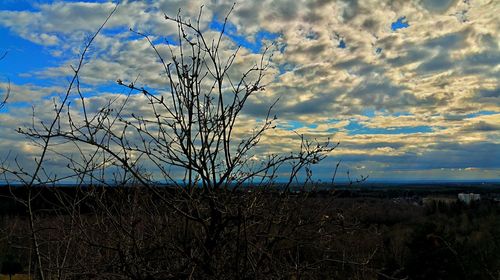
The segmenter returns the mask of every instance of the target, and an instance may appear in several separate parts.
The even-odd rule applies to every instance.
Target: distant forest
[[[64,260],[64,276],[74,279],[187,279],[191,277],[209,279],[497,279],[500,275],[500,205],[491,198],[467,205],[458,201],[439,199],[456,197],[456,191],[434,189],[406,190],[402,189],[354,190],[306,192],[289,195],[285,207],[288,214],[274,221],[273,229],[266,233],[268,220],[278,218],[270,212],[280,193],[271,191],[257,190],[234,195],[249,199],[258,197],[266,206],[243,221],[248,224],[245,234],[236,235],[241,223],[230,223],[218,237],[217,248],[207,263],[202,259],[188,259],[186,253],[196,254],[199,246],[207,246],[206,240],[198,238],[202,229],[184,219],[179,219],[148,191],[136,187],[112,188],[89,187],[82,192],[77,188],[44,188],[33,202],[33,206],[39,215],[37,221],[43,231],[38,237],[49,279],[57,279],[58,264]],[[29,222],[25,207],[12,200],[10,192],[20,198],[28,193],[19,187],[12,190],[1,188],[0,208],[0,259],[4,265],[12,267],[12,262],[19,264],[17,273],[25,274],[37,264],[31,253]],[[63,202],[82,200],[77,213]],[[192,273],[192,262],[211,267]],[[85,200],[89,193],[100,199]],[[418,198],[435,198],[424,203]],[[264,248],[268,255],[259,255]],[[70,253],[64,254],[69,247]]]

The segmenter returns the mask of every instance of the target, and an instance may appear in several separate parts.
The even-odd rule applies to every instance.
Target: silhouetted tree
[[[317,234],[324,235],[314,227],[325,222],[320,208],[312,212],[305,202],[306,196],[291,196],[290,187],[301,177],[312,184],[312,165],[320,163],[339,143],[312,141],[300,134],[298,151],[286,154],[260,154],[256,149],[265,133],[275,128],[272,103],[260,125],[244,135],[237,127],[244,122],[242,111],[250,97],[265,90],[263,79],[269,67],[271,55],[267,46],[258,60],[237,79],[232,66],[239,52],[239,47],[227,54],[224,41],[228,13],[219,33],[213,37],[204,33],[200,25],[201,10],[195,21],[183,18],[179,12],[175,17],[165,16],[165,20],[176,23],[178,33],[176,45],[170,46],[168,58],[144,33],[133,31],[148,42],[163,68],[167,94],[156,94],[145,86],[119,79],[117,83],[129,89],[129,93],[122,99],[111,100],[96,113],[91,113],[80,87],[80,73],[87,50],[102,28],[86,44],[65,95],[54,106],[54,117],[50,123],[37,123],[33,116],[33,126],[17,131],[29,138],[42,149],[33,170],[18,165],[14,168],[3,165],[2,172],[27,186],[27,198],[18,198],[28,209],[33,252],[36,259],[37,276],[43,279],[74,277],[95,273],[101,277],[143,279],[174,278],[205,278],[220,279],[276,277],[293,272],[298,278],[309,270],[307,258],[288,259],[288,252],[298,256],[312,249],[305,237],[314,238]],[[72,197],[56,190],[50,211],[55,211],[58,218],[46,219],[33,208],[33,201],[42,194],[43,187],[76,178],[76,185],[128,186],[111,190],[96,188],[80,188]],[[65,161],[72,174],[62,177],[46,168],[48,153]],[[126,110],[135,92],[145,97],[149,112],[141,116]],[[61,153],[60,145],[69,143],[76,147],[77,155]],[[284,184],[277,184],[276,179],[285,172],[289,174]],[[80,99],[78,105],[69,105],[73,95]],[[252,193],[243,187],[253,186]],[[84,214],[82,206],[90,212]]]

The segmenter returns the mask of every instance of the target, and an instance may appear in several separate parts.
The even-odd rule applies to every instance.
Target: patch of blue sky
[[[319,38],[319,34],[313,31],[309,31],[306,35],[306,37],[305,35],[306,39],[311,40],[317,40]]]
[[[48,67],[55,67],[61,63],[61,59],[51,55],[49,50],[43,46],[39,45],[15,35],[9,30],[3,27],[0,27],[1,40],[3,43],[0,47],[0,52],[6,51],[8,52],[5,58],[0,63],[0,75],[9,79],[13,83],[18,84],[33,83],[42,86],[54,85],[50,79],[40,79],[28,74],[42,70]]]
[[[346,48],[346,44],[344,39],[340,39],[339,43],[337,47],[343,49],[345,49]]]
[[[395,31],[399,29],[408,28],[410,26],[406,18],[406,16],[403,16],[399,18],[398,17],[397,21],[391,23],[391,27],[392,31]]]
[[[122,26],[118,26],[109,28],[105,28],[100,32],[104,35],[109,37],[125,33],[131,36],[135,35],[135,33],[131,32],[129,27],[128,27],[121,25]]]
[[[179,40],[177,36],[175,35],[170,35],[166,36],[161,36],[151,41],[155,45],[163,44],[167,44],[173,46],[179,46]]]
[[[118,35],[123,33],[126,32],[125,34],[127,35],[126,40],[143,40],[144,36],[138,34],[135,32],[142,32],[146,35],[152,39],[151,34],[147,34],[147,33],[141,30],[135,30],[135,28],[132,32],[128,27],[115,27],[115,28],[103,30],[103,34],[108,36],[111,37],[115,35]]]
[[[478,112],[470,114],[467,114],[466,117],[469,118],[474,118],[479,116],[490,115],[500,114],[500,112],[492,111],[478,111]]]
[[[61,2],[60,0],[2,0],[0,3],[0,10],[23,11],[37,11],[39,10],[38,6],[44,4],[50,4],[54,3]],[[104,3],[111,2],[108,0],[86,0],[83,2],[92,3]],[[64,2],[82,2],[82,0],[64,0]],[[116,3],[118,1],[111,1]]]
[[[326,123],[331,125],[334,126],[338,124],[338,123],[342,121],[341,119],[328,119],[326,122]],[[337,127],[329,127],[326,131],[326,132],[331,133],[336,133],[340,131],[341,129],[336,126]]]
[[[287,63],[280,64],[278,68],[279,68],[279,71],[280,75],[290,71],[293,71],[296,67],[296,65],[287,62]]]
[[[5,107],[0,108],[0,114],[8,113],[7,114],[13,113],[19,110],[19,109],[28,108],[32,108],[33,106],[33,104],[32,103],[24,102],[12,102],[8,101]],[[1,92],[0,92],[1,95],[3,93]]]
[[[413,115],[409,112],[405,112],[399,111],[401,112],[395,112],[391,115],[395,117],[405,116],[409,116]]]
[[[348,130],[348,134],[351,135],[374,134],[406,134],[425,133],[433,132],[433,128],[429,126],[394,127],[382,128],[370,128],[363,125],[355,121],[351,121],[345,128]]]
[[[209,28],[215,30],[220,31],[224,28],[224,33],[224,34],[238,45],[243,47],[249,50],[253,53],[258,53],[262,50],[264,40],[274,40],[278,38],[281,34],[269,32],[264,30],[258,31],[255,35],[253,39],[238,33],[237,27],[235,25],[228,21],[225,26],[224,26],[224,22],[218,20],[215,16],[209,24]]]
[[[286,130],[296,130],[302,128],[307,128],[314,129],[318,127],[318,125],[316,124],[309,124],[301,121],[293,120],[287,120],[286,124],[282,124],[277,126],[280,128]]]
[[[373,109],[364,109],[361,114],[368,117],[374,117],[375,115],[375,110]]]
[[[128,81],[123,81],[124,85],[120,85],[116,82],[112,81],[104,83],[97,85],[87,85],[83,84],[82,86],[83,90],[82,91],[85,97],[89,97],[96,96],[100,95],[104,93],[119,94],[127,94],[131,92],[133,94],[143,94],[138,90],[132,90],[126,86],[131,82],[127,80]],[[144,87],[145,90],[154,95],[158,95],[160,92],[160,90],[153,88],[148,87]],[[144,85],[141,83],[139,83],[134,86],[141,88]],[[168,90],[168,88],[165,88],[161,90]]]
[[[19,11],[35,11],[34,5],[34,1],[30,0],[4,0],[0,2],[0,10]]]
[[[284,43],[279,47],[279,52],[282,54],[285,52],[287,45],[288,44]]]
[[[341,130],[338,128],[331,127],[327,129],[326,130],[325,132],[334,134],[335,133],[339,132]]]

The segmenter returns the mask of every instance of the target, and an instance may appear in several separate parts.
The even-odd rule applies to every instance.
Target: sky
[[[310,139],[323,139],[329,137],[341,145],[315,168],[317,177],[326,181],[332,174],[337,162],[341,160],[340,174],[368,175],[371,180],[500,180],[500,16],[500,1],[494,0],[391,0],[341,1],[255,0],[238,2],[229,18],[224,47],[230,50],[242,46],[234,71],[242,71],[257,61],[265,46],[274,46],[266,91],[249,99],[244,112],[242,131],[251,131],[251,126],[263,119],[269,105],[279,98],[275,111],[278,117],[276,130],[265,136],[258,151],[262,154],[295,150],[300,143],[296,133],[303,134]],[[50,118],[53,99],[62,96],[72,74],[70,65],[74,64],[85,42],[114,8],[116,1],[50,1],[0,0],[0,54],[7,53],[0,63],[0,97],[10,88],[10,95],[7,105],[0,109],[0,156],[16,155],[21,163],[33,162],[39,151],[24,137],[15,133],[16,128],[30,125],[33,110],[42,117]],[[116,12],[91,47],[80,77],[91,108],[96,108],[118,94],[124,94],[124,90],[115,83],[116,79],[135,80],[139,84],[160,90],[165,87],[165,79],[160,75],[161,66],[145,40],[131,32],[130,28],[150,35],[156,44],[164,46],[174,38],[176,29],[164,19],[163,13],[174,15],[180,9],[186,17],[195,17],[203,4],[202,30],[213,33],[221,28],[223,19],[234,2],[220,0],[200,1],[160,0],[156,1],[121,1]],[[52,169],[62,168],[54,163]]]

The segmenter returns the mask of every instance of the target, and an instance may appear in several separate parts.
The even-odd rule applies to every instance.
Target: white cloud
[[[262,1],[245,1],[237,4],[230,21],[247,41],[252,42],[259,31],[273,32],[280,35],[268,79],[272,81],[265,92],[249,100],[245,113],[249,123],[265,113],[268,105],[280,96],[277,112],[284,125],[293,120],[317,127],[300,128],[301,132],[311,136],[324,136],[337,132],[336,136],[343,142],[339,154],[372,157],[385,155],[393,157],[396,165],[408,166],[405,156],[414,155],[433,157],[444,166],[448,165],[436,147],[450,147],[450,154],[458,154],[453,159],[467,167],[465,157],[470,156],[459,151],[465,146],[452,146],[453,142],[468,145],[498,145],[498,114],[480,115],[483,111],[500,112],[499,80],[500,68],[500,3],[496,1],[472,1],[468,4],[461,1],[302,1]],[[155,1],[153,5],[142,1],[124,1],[96,41],[81,75],[82,80],[94,90],[117,79],[130,80],[139,77],[138,83],[164,89],[165,83],[161,66],[146,41],[127,31],[130,27],[153,36],[161,52],[168,58],[167,48],[161,39],[175,33],[175,27],[163,19],[163,11],[173,16],[180,7],[185,14],[195,17],[203,1]],[[36,11],[0,11],[0,23],[22,37],[40,45],[50,46],[53,55],[66,60],[60,65],[44,69],[32,74],[40,78],[59,78],[72,74],[69,65],[78,52],[86,35],[94,32],[113,8],[113,3],[56,2],[36,6]],[[56,89],[39,88],[35,85],[12,85],[13,102],[30,101],[37,103]],[[349,120],[355,120],[366,129],[398,129],[412,127],[431,127],[428,132],[373,135],[369,133],[353,135],[349,133]],[[213,17],[221,19],[233,4],[228,1],[213,1],[206,4],[202,25],[204,30]],[[279,129],[263,140],[268,144],[288,150],[295,141],[288,131]],[[258,58],[248,50],[243,50],[235,66],[235,72],[241,72]],[[393,31],[390,24],[402,16],[406,16],[410,27]],[[364,166],[382,170],[388,166],[373,164],[374,160]],[[223,46],[226,53],[234,48],[234,43],[230,42]],[[340,38],[346,43],[346,48],[339,48]],[[500,165],[498,160],[489,163],[496,168]],[[479,113],[478,117],[467,117]]]

